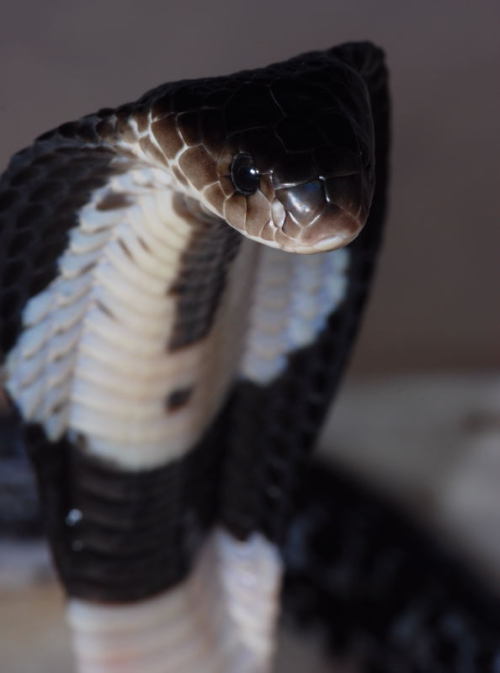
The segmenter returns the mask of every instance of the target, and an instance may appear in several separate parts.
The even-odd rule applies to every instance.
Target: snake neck
[[[58,441],[65,433],[92,454],[126,468],[151,468],[182,455],[194,445],[211,422],[230,385],[241,349],[247,293],[252,284],[252,259],[256,253],[252,244],[239,245],[239,235],[221,222],[201,217],[175,195],[168,172],[141,166],[125,175],[112,177],[79,212],[78,225],[69,232],[67,248],[58,261],[58,274],[44,290],[30,299],[23,312],[24,333],[7,358],[8,389],[26,421],[40,423],[51,441]],[[231,282],[230,275],[240,277],[240,283]]]

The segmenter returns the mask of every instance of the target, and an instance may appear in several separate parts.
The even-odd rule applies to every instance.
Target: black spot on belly
[[[111,193],[106,194],[102,200],[96,206],[98,210],[105,211],[117,209],[121,209],[127,207],[131,204],[131,200],[124,194],[109,192]]]
[[[173,391],[168,395],[167,402],[167,407],[168,411],[176,411],[181,408],[185,406],[189,401],[193,393],[193,387],[187,387],[185,388],[180,388]]]
[[[204,338],[211,329],[225,285],[228,269],[238,250],[241,239],[241,235],[227,225],[224,221],[203,212],[193,200],[179,198],[173,203],[179,215],[190,222],[194,229],[188,245],[182,256],[178,275],[168,289],[168,294],[175,297],[177,301],[177,309],[172,334],[167,347],[170,352],[192,344]]]

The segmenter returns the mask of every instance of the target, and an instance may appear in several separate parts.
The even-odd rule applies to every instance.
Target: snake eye
[[[255,166],[252,157],[246,153],[240,153],[235,156],[232,162],[230,170],[232,182],[237,192],[246,196],[254,194],[258,189],[260,182],[260,175],[258,170]]]

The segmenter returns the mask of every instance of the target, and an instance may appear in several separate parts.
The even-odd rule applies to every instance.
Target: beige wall
[[[114,105],[136,97],[150,86],[180,78],[218,74],[268,63],[307,50],[329,46],[347,39],[373,39],[386,49],[392,74],[394,102],[394,145],[392,206],[386,245],[376,290],[355,362],[356,373],[383,373],[397,370],[487,368],[500,365],[499,272],[500,250],[499,196],[500,188],[500,5],[499,0],[402,2],[398,0],[310,0],[181,2],[124,0],[88,0],[76,3],[69,0],[21,0],[3,5],[0,17],[0,162],[47,128],[105,105]]]

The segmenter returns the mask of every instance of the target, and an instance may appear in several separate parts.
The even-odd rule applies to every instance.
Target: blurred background
[[[3,167],[11,154],[48,128],[101,107],[118,105],[165,81],[222,74],[263,65],[309,50],[326,48],[347,40],[370,39],[386,49],[394,105],[391,203],[384,251],[361,337],[338,405],[323,438],[322,447],[384,488],[473,559],[496,580],[499,552],[500,506],[497,484],[500,476],[500,312],[498,308],[500,246],[499,205],[500,175],[500,39],[500,5],[497,0],[435,0],[409,4],[391,0],[309,0],[180,2],[121,0],[74,2],[63,0],[18,0],[2,9],[0,28],[0,163]],[[18,553],[0,547],[0,648],[6,673],[40,673],[40,651],[34,663],[32,653],[43,648],[49,671],[67,670],[67,649],[60,636],[61,600],[50,584],[38,581],[23,591],[27,578],[47,573],[42,550],[33,551],[35,562],[26,571]]]

